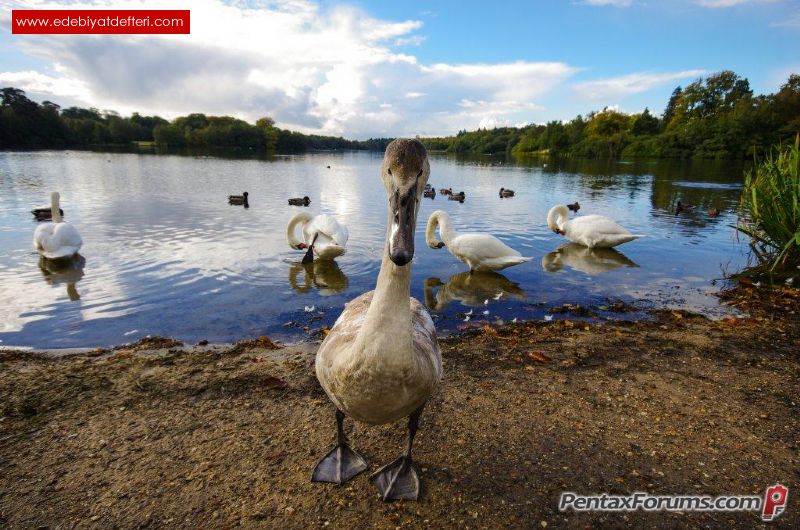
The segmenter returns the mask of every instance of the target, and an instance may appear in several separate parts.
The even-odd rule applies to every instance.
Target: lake
[[[111,346],[150,335],[165,335],[188,341],[229,342],[265,334],[284,341],[300,341],[333,323],[346,301],[374,287],[383,248],[387,203],[379,175],[382,153],[352,152],[282,156],[270,160],[73,151],[0,152],[0,347],[54,348]],[[736,209],[741,191],[742,164],[666,161],[546,161],[539,159],[511,161],[494,157],[464,159],[432,154],[430,184],[466,191],[465,203],[423,198],[418,224],[411,294],[427,304],[442,334],[458,329],[472,309],[471,323],[550,318],[552,308],[566,304],[594,305],[601,317],[640,318],[645,309],[663,307],[690,309],[714,316],[725,312],[714,295],[717,280],[748,263],[747,245],[735,235]],[[448,211],[457,230],[492,233],[533,260],[497,274],[470,274],[446,249],[430,250],[423,241],[426,218],[436,209]],[[571,245],[546,227],[545,217],[552,204],[581,202],[579,215],[604,214],[644,237],[609,251],[593,252]],[[347,253],[333,262],[301,266],[302,252],[287,247],[285,229],[290,217],[301,211],[332,214],[349,227]],[[81,257],[63,269],[42,264],[30,241],[36,225],[30,209],[49,205],[49,191],[60,191],[66,220],[78,228],[84,240]],[[226,204],[228,195],[249,191],[250,209]],[[309,208],[287,206],[287,197],[310,196]],[[613,313],[613,302],[633,303],[640,311]],[[696,206],[693,212],[674,214],[677,200]],[[499,187],[514,189],[516,197],[499,199]],[[705,212],[713,205],[723,213],[712,219]]]

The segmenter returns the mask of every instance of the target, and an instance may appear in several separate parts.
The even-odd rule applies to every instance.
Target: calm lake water
[[[383,247],[387,202],[379,179],[380,153],[319,153],[266,160],[135,154],[45,151],[0,153],[0,346],[51,348],[107,346],[132,341],[147,335],[166,335],[189,341],[228,342],[265,334],[287,341],[301,340],[335,320],[346,301],[374,287]],[[678,307],[720,314],[713,281],[747,263],[747,249],[731,229],[741,189],[742,165],[678,162],[510,161],[493,158],[465,160],[432,155],[431,184],[466,191],[466,202],[423,199],[417,231],[412,294],[428,305],[442,333],[456,329],[472,308],[471,322],[544,318],[552,307],[571,302],[599,306],[601,315],[611,301],[635,302],[639,308]],[[423,240],[427,216],[436,209],[447,210],[458,230],[493,233],[533,260],[498,274],[466,275],[466,267],[444,250],[429,250]],[[633,232],[648,236],[610,251],[593,252],[570,245],[547,229],[545,217],[553,203],[581,202],[580,215],[597,213],[612,217]],[[48,270],[30,244],[36,224],[28,210],[48,204],[50,190],[60,190],[67,221],[77,226],[84,240],[81,257],[66,269]],[[347,253],[334,262],[301,267],[302,252],[288,248],[284,231],[289,218],[302,211],[333,214],[350,229]],[[250,209],[227,205],[227,195],[247,191],[250,196]],[[287,206],[286,198],[307,195],[313,200],[308,208]],[[677,200],[696,206],[695,212],[674,215]],[[516,190],[514,199],[499,199],[500,186]],[[724,213],[711,219],[704,212],[713,205]],[[608,314],[616,318],[634,318],[642,313]]]

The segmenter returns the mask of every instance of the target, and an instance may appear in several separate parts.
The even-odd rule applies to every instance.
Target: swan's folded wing
[[[510,247],[494,236],[486,234],[464,234],[456,237],[451,243],[451,249],[455,250],[458,254],[478,262],[488,261],[499,258],[512,256],[517,257],[522,256],[519,252]]]
[[[349,236],[347,228],[336,220],[333,216],[327,215],[318,215],[314,221],[314,226],[315,230],[327,236],[335,243],[340,246],[345,246]]]
[[[422,372],[436,375],[434,385],[437,385],[442,376],[442,369],[441,352],[439,346],[434,323],[427,309],[415,298],[411,298],[412,324],[413,328],[412,339],[413,348],[419,354],[418,358],[423,362],[429,363],[427,367],[429,369]]]

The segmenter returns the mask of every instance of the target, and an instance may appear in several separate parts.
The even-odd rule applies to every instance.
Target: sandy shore
[[[800,394],[800,297],[796,291],[748,288],[732,290],[725,298],[750,316],[713,321],[680,312],[656,312],[652,321],[595,325],[569,320],[467,330],[442,342],[446,380],[424,414],[416,451],[424,491],[420,502],[382,504],[365,473],[343,487],[309,483],[310,470],[334,438],[333,409],[312,375],[315,344],[276,348],[266,339],[225,347],[185,348],[173,341],[158,338],[119,349],[59,357],[18,352],[0,352],[0,525],[7,528],[264,527],[270,528],[533,527],[750,528],[761,524],[757,513],[559,513],[557,503],[561,491],[670,494],[761,494],[777,481],[790,487],[789,506],[773,527],[790,528],[800,524],[800,425],[797,405]],[[397,456],[403,447],[405,424],[369,428],[347,421],[351,441],[368,459],[373,470]]]

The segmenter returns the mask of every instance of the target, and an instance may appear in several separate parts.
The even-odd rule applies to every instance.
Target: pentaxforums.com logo
[[[773,521],[784,511],[788,501],[788,488],[780,484],[767,487],[763,497],[757,496],[730,495],[726,496],[687,495],[653,495],[643,492],[637,492],[626,496],[602,494],[596,495],[582,495],[571,492],[562,492],[559,503],[559,511],[565,511],[571,509],[575,511],[602,511],[613,512],[642,510],[651,512],[658,511],[695,511],[714,512],[753,511],[760,512],[762,521]]]

